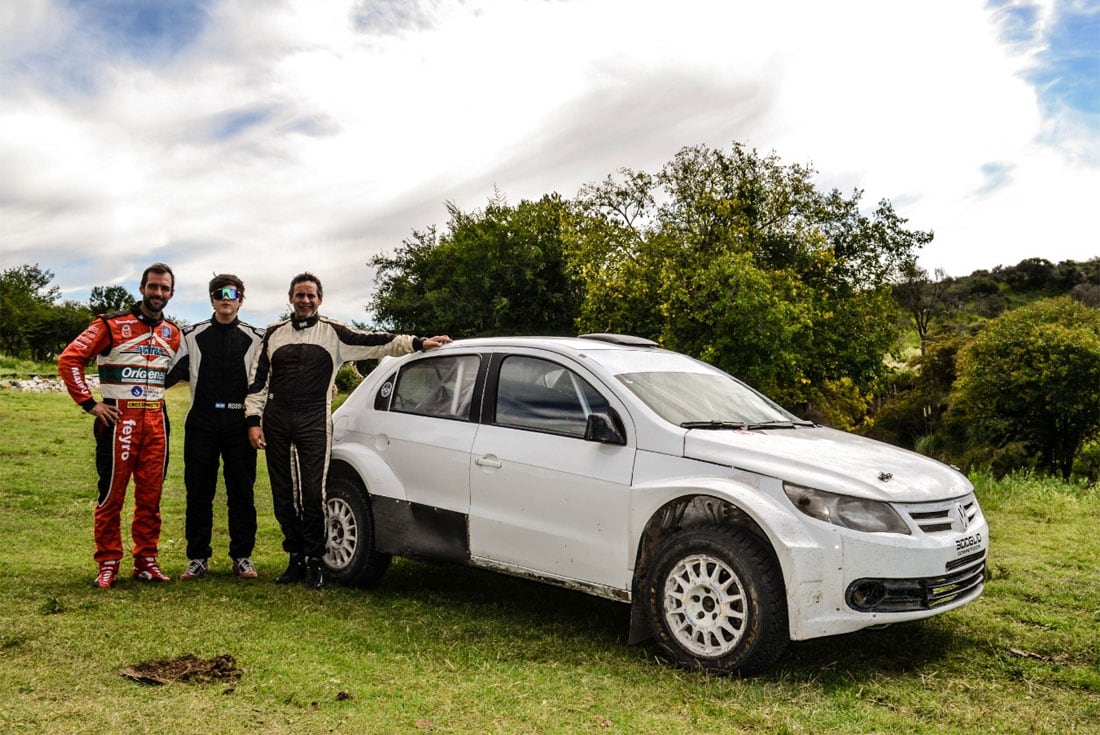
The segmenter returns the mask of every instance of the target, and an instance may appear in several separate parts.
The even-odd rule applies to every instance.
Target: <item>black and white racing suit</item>
[[[320,559],[326,552],[324,491],[331,447],[331,391],[339,367],[345,362],[379,358],[422,350],[423,341],[421,337],[359,331],[333,320],[317,315],[305,321],[286,320],[269,326],[253,366],[245,411],[249,427],[262,425],[266,446],[265,450],[275,514],[284,535],[283,549],[290,554]]]
[[[263,330],[236,319],[225,325],[213,318],[183,328],[182,344],[165,383],[170,386],[182,380],[190,381],[191,403],[186,419],[184,446],[184,473],[187,497],[186,518],[187,555],[189,559],[208,559],[212,554],[211,542],[214,498],[220,461],[223,466],[228,513],[229,554],[234,560],[251,556],[255,543],[257,524],[253,492],[256,475],[256,451],[249,441],[244,409],[250,369],[263,338]]]

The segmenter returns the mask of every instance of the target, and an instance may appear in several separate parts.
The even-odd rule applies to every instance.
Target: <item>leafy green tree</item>
[[[60,288],[52,285],[53,273],[36,265],[19,266],[4,271],[0,276],[0,351],[13,356],[47,361],[57,356],[73,337],[86,327],[93,316],[87,307],[77,301],[66,301],[60,304],[55,303],[60,296]]]
[[[1040,470],[1059,472],[1066,481],[1071,477],[1074,459],[1084,442],[1100,435],[1100,312],[1066,297],[1037,301],[1006,313],[989,323],[959,355],[952,411],[959,412],[956,421],[971,426],[972,439],[991,451],[1005,444],[1022,447],[1026,457],[1032,457]]]
[[[67,300],[59,304],[51,305],[44,320],[39,324],[30,340],[32,358],[38,360],[46,361],[57,357],[60,353],[79,333],[85,329],[95,316],[83,303],[71,300]]]
[[[700,147],[685,148],[656,174],[628,170],[582,189],[565,233],[571,269],[586,286],[579,324],[583,331],[626,331],[654,338],[667,346],[697,355],[748,381],[794,409],[806,411],[832,400],[851,407],[853,394],[867,394],[884,374],[883,358],[897,339],[896,307],[888,286],[932,234],[910,230],[885,199],[868,215],[860,208],[861,193],[818,192],[809,167],[783,164],[774,154],[763,157],[735,143],[729,152]]]
[[[512,208],[498,197],[490,201],[483,211],[462,212],[452,203],[446,204],[450,218],[446,232],[439,236],[434,228],[415,232],[393,255],[377,255],[368,263],[378,270],[378,288],[370,306],[378,321],[395,330],[426,334],[447,333],[456,338],[494,334],[573,334],[581,296],[580,285],[566,273],[561,234],[567,204],[558,195],[548,195],[536,202],[524,201]]]
[[[1076,300],[1087,306],[1095,308],[1100,307],[1100,284],[1086,283],[1079,283],[1070,290],[1069,295]]]
[[[921,354],[926,355],[928,338],[933,319],[945,312],[948,304],[947,298],[949,283],[942,269],[936,269],[934,279],[930,279],[926,270],[920,268],[914,263],[909,263],[902,267],[902,279],[894,286],[894,296],[910,320],[918,336]]]
[[[31,357],[33,335],[40,331],[48,318],[50,307],[60,295],[60,288],[50,285],[54,274],[34,264],[9,268],[0,273],[0,351],[16,357]]]
[[[892,389],[875,414],[865,433],[871,437],[952,461],[966,451],[966,432],[948,431],[943,419],[949,407],[949,396],[956,379],[956,358],[958,351],[972,338],[948,333],[938,328],[926,351],[915,361],[912,369],[899,370],[891,377]],[[952,429],[965,428],[954,425]]]
[[[115,312],[129,310],[137,301],[123,286],[115,285],[113,286],[97,286],[92,288],[89,301],[89,309],[95,314],[107,314]]]

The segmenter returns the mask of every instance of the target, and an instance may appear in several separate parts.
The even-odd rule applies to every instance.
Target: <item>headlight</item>
[[[807,515],[822,521],[854,530],[873,533],[895,533],[909,535],[910,530],[898,513],[887,503],[831,493],[784,482],[785,493],[799,510]]]

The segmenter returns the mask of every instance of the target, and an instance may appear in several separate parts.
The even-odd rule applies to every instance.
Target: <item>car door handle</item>
[[[494,456],[488,455],[484,455],[474,459],[475,463],[479,466],[491,468],[502,468],[502,462]]]

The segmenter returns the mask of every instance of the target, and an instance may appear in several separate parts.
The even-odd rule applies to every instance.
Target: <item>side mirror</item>
[[[624,434],[610,415],[601,413],[594,413],[587,417],[584,440],[610,444],[625,445],[626,441]]]

